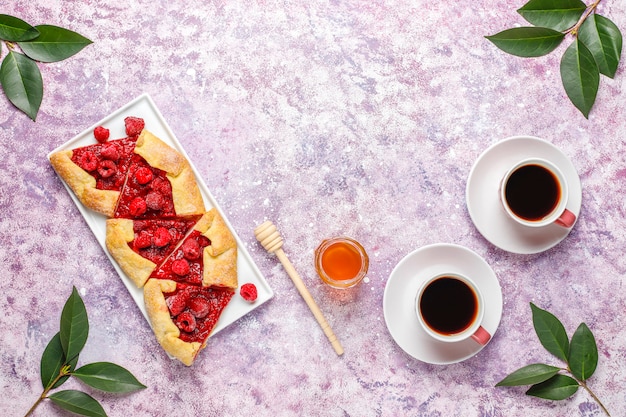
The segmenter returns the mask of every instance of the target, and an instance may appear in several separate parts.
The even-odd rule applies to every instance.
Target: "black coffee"
[[[472,289],[466,284],[455,277],[447,276],[443,276],[436,279],[428,285],[422,294],[419,303],[419,307],[423,318],[427,325],[436,332],[445,335],[452,335],[463,331],[469,327],[474,321],[478,312],[478,300],[476,295]]]
[[[513,172],[506,183],[505,192],[506,202],[515,215],[523,219],[530,221],[537,221],[541,220],[552,212],[558,204],[561,192],[558,180],[550,170],[538,165],[531,164],[520,167]]]

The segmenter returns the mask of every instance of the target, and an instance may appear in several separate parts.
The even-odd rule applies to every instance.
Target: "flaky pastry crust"
[[[119,191],[109,190],[101,190],[96,188],[96,181],[94,177],[75,164],[71,159],[73,154],[72,150],[63,150],[50,155],[50,162],[52,166],[74,193],[80,202],[86,207],[108,217],[112,217],[114,213],[120,193]]]
[[[212,208],[199,220],[194,229],[197,230],[211,241],[211,245],[204,248],[203,255],[203,286],[216,286],[234,289],[238,288],[237,269],[237,244],[235,239],[223,219],[215,208]]]
[[[199,351],[205,346],[198,342],[185,342],[180,339],[180,331],[171,319],[169,310],[166,303],[164,293],[170,293],[176,290],[177,283],[170,280],[150,279],[144,284],[144,298],[146,311],[154,332],[156,338],[159,343],[166,352],[188,366],[192,364]]]
[[[133,251],[129,244],[134,238],[133,220],[118,218],[116,219],[108,219],[106,222],[106,236],[105,241],[108,251],[123,271],[133,282],[136,286],[141,288],[145,283],[156,266],[156,264]]]

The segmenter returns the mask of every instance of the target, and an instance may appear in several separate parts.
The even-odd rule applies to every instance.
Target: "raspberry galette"
[[[107,216],[105,244],[109,253],[125,274],[138,288],[143,287],[144,301],[148,318],[157,339],[167,353],[190,366],[207,340],[238,287],[237,270],[237,242],[215,207],[207,211],[191,165],[184,156],[144,128],[146,123],[139,117],[126,117],[125,123],[127,137],[109,141],[109,130],[101,126],[94,130],[95,144],[53,153],[50,157],[51,165],[85,207]]]
[[[133,282],[138,287],[142,287],[156,267],[162,264],[191,230],[198,220],[198,216],[190,218],[144,219],[137,220],[121,218],[107,219],[106,224],[106,231],[105,244],[110,254],[124,272]]]
[[[188,366],[192,364],[200,350],[204,348],[207,340],[223,311],[235,294],[234,290],[228,288],[197,286],[164,279],[151,279],[144,285],[144,297],[146,309],[156,338],[165,351]]]
[[[235,290],[238,286],[236,263],[237,259],[237,244],[221,216],[215,209],[211,209],[201,217],[191,232],[165,261],[151,274],[151,278],[164,279],[195,285],[223,287]]]
[[[129,127],[129,121],[138,118],[127,118],[127,137],[54,153],[50,157],[51,165],[72,190],[80,202],[85,206],[108,217],[149,218],[186,216],[204,213],[205,209],[201,194],[190,165],[184,156],[144,128],[138,133]]]

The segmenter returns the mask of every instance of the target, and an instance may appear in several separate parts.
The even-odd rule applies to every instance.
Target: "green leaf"
[[[40,35],[35,39],[25,42],[19,42],[18,44],[24,53],[32,59],[37,61],[46,62],[57,62],[70,57],[82,50],[83,48],[92,43],[92,41],[73,31],[59,27],[50,25],[41,25],[34,27],[39,31]]]
[[[565,52],[562,58],[560,68],[562,82],[565,90],[571,101],[583,114],[587,118],[592,107],[595,101],[599,85],[600,75],[598,67],[592,54],[586,46],[578,38]]]
[[[57,405],[64,409],[80,415],[92,417],[106,417],[106,414],[104,410],[97,400],[87,394],[80,391],[72,390],[66,390],[51,394],[47,397]]]
[[[559,374],[554,376],[546,381],[532,386],[526,393],[528,395],[550,400],[562,400],[570,397],[578,390],[579,386],[578,382],[571,377]]]
[[[496,386],[513,386],[537,384],[545,381],[556,375],[561,370],[560,368],[543,364],[530,364],[515,371],[496,384]]]
[[[118,365],[107,362],[99,362],[86,365],[76,370],[73,374],[75,376],[88,385],[101,390],[109,392],[119,392],[124,393],[146,388],[146,386],[142,384],[126,369]]]
[[[551,52],[558,47],[564,38],[564,34],[549,28],[537,27],[520,27],[505,30],[494,35],[485,37],[500,49],[510,54],[522,57],[537,57],[545,55]]]
[[[87,340],[89,328],[87,313],[83,302],[75,287],[74,288],[64,307],[61,316],[61,323],[60,338],[63,349],[67,358],[72,359],[77,356],[83,348]]]
[[[40,371],[42,384],[44,389],[47,389],[50,385],[60,373],[63,367],[69,363],[65,362],[65,356],[60,339],[60,333],[57,333],[48,344],[41,358]],[[70,376],[63,376],[50,388],[56,388],[63,384]],[[69,362],[71,372],[74,369],[78,360],[78,356]]]
[[[43,81],[39,69],[34,61],[22,54],[10,51],[3,60],[0,69],[0,83],[8,99],[19,109],[25,113],[33,120],[35,120],[43,97]]]
[[[0,39],[8,41],[15,42],[31,40],[39,36],[38,30],[19,18],[4,14],[0,14]]]
[[[595,14],[591,14],[585,21],[580,28],[577,36],[592,53],[598,66],[600,73],[612,78],[614,77],[620,60],[622,47],[622,36],[620,31],[614,23],[605,17]]]
[[[566,362],[569,350],[569,341],[563,324],[552,314],[545,310],[542,310],[532,303],[530,303],[533,319],[533,324],[538,337],[542,345],[551,353]]]
[[[597,366],[598,358],[598,352],[596,342],[592,333],[585,323],[581,323],[572,337],[569,354],[569,367],[573,375],[580,380],[584,381],[593,375]]]
[[[531,0],[521,8],[516,11],[526,20],[536,26],[547,27],[559,31],[563,31],[574,26],[578,21],[587,7],[581,0]]]

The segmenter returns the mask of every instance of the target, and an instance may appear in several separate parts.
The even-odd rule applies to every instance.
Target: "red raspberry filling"
[[[203,258],[202,254],[205,247],[211,244],[210,240],[204,236],[197,230],[193,230],[176,250],[171,254],[169,258],[152,273],[151,277],[162,279],[166,279],[198,285],[202,285],[203,273]],[[192,244],[188,241],[194,241]]]
[[[160,228],[156,229],[153,242],[155,246],[160,247],[166,246],[170,243],[172,239],[172,236],[166,227],[158,227]]]
[[[175,322],[176,324],[182,331],[190,333],[196,329],[197,322],[196,324],[196,319],[191,312],[184,312],[179,314]]]
[[[132,216],[136,217],[141,215],[145,213],[147,209],[147,207],[146,203],[144,199],[140,197],[135,197],[131,202],[129,207],[129,211]]]
[[[240,294],[244,300],[248,301],[249,302],[253,302],[257,299],[258,293],[256,286],[252,283],[246,283],[241,286],[240,290]]]
[[[174,295],[166,298],[166,303],[170,311],[170,314],[175,317],[182,313],[187,307],[187,303],[190,298],[191,294],[187,291],[179,291]]]
[[[138,155],[134,155],[126,184],[122,190],[119,202],[114,217],[121,217],[126,218],[131,217],[135,218],[150,219],[172,217],[176,215],[173,198],[171,184],[167,178],[166,172],[157,168],[151,167],[145,159]],[[134,211],[133,202],[137,199],[142,199],[146,210]]]
[[[198,220],[199,216],[193,216],[188,218],[172,219],[138,220],[133,221],[134,240],[128,243],[131,249],[143,257],[159,265],[165,260]]]
[[[199,258],[202,252],[202,249],[199,243],[196,239],[187,239],[183,244],[181,248],[183,252],[183,256],[187,259],[191,260],[195,260]]]
[[[141,231],[136,237],[134,240],[134,245],[136,249],[144,249],[148,248],[152,246],[152,238],[149,232],[145,231]]]
[[[152,170],[146,167],[140,167],[135,173],[135,177],[138,183],[142,185],[145,185],[149,183],[153,179],[153,175]]]
[[[199,298],[193,298],[187,302],[190,313],[197,318],[204,318],[208,314],[210,310],[210,306],[209,301],[203,298],[197,297]]]
[[[101,156],[106,159],[113,161],[118,161],[120,157],[117,147],[113,144],[108,144],[108,143],[104,145],[103,146],[101,152]]]
[[[96,156],[93,152],[87,151],[80,156],[79,161],[79,165],[85,170],[89,172],[95,171],[98,167],[98,160]]]
[[[117,170],[117,166],[114,161],[108,160],[104,160],[100,162],[100,163],[97,170],[99,175],[103,178],[108,178],[116,174]]]
[[[151,192],[146,195],[146,196],[145,200],[148,208],[152,210],[161,210],[165,205],[165,200],[163,196],[159,193],[157,192]]]
[[[185,342],[197,342],[204,343],[215,326],[223,310],[231,300],[234,293],[232,290],[213,287],[209,288],[203,287],[190,286],[179,283],[175,292],[169,294],[165,294],[166,303],[170,311],[170,316],[175,324],[181,332],[180,339]]]
[[[113,190],[120,191],[126,179],[126,174],[135,145],[135,139],[124,138],[86,146],[72,150],[72,154],[71,159],[74,163],[94,177],[96,181],[96,188],[102,190]],[[112,162],[115,166],[115,170],[113,167]]]
[[[179,276],[185,276],[189,274],[190,270],[190,266],[188,262],[184,259],[178,259],[172,262],[172,264],[171,269],[173,273]]]

